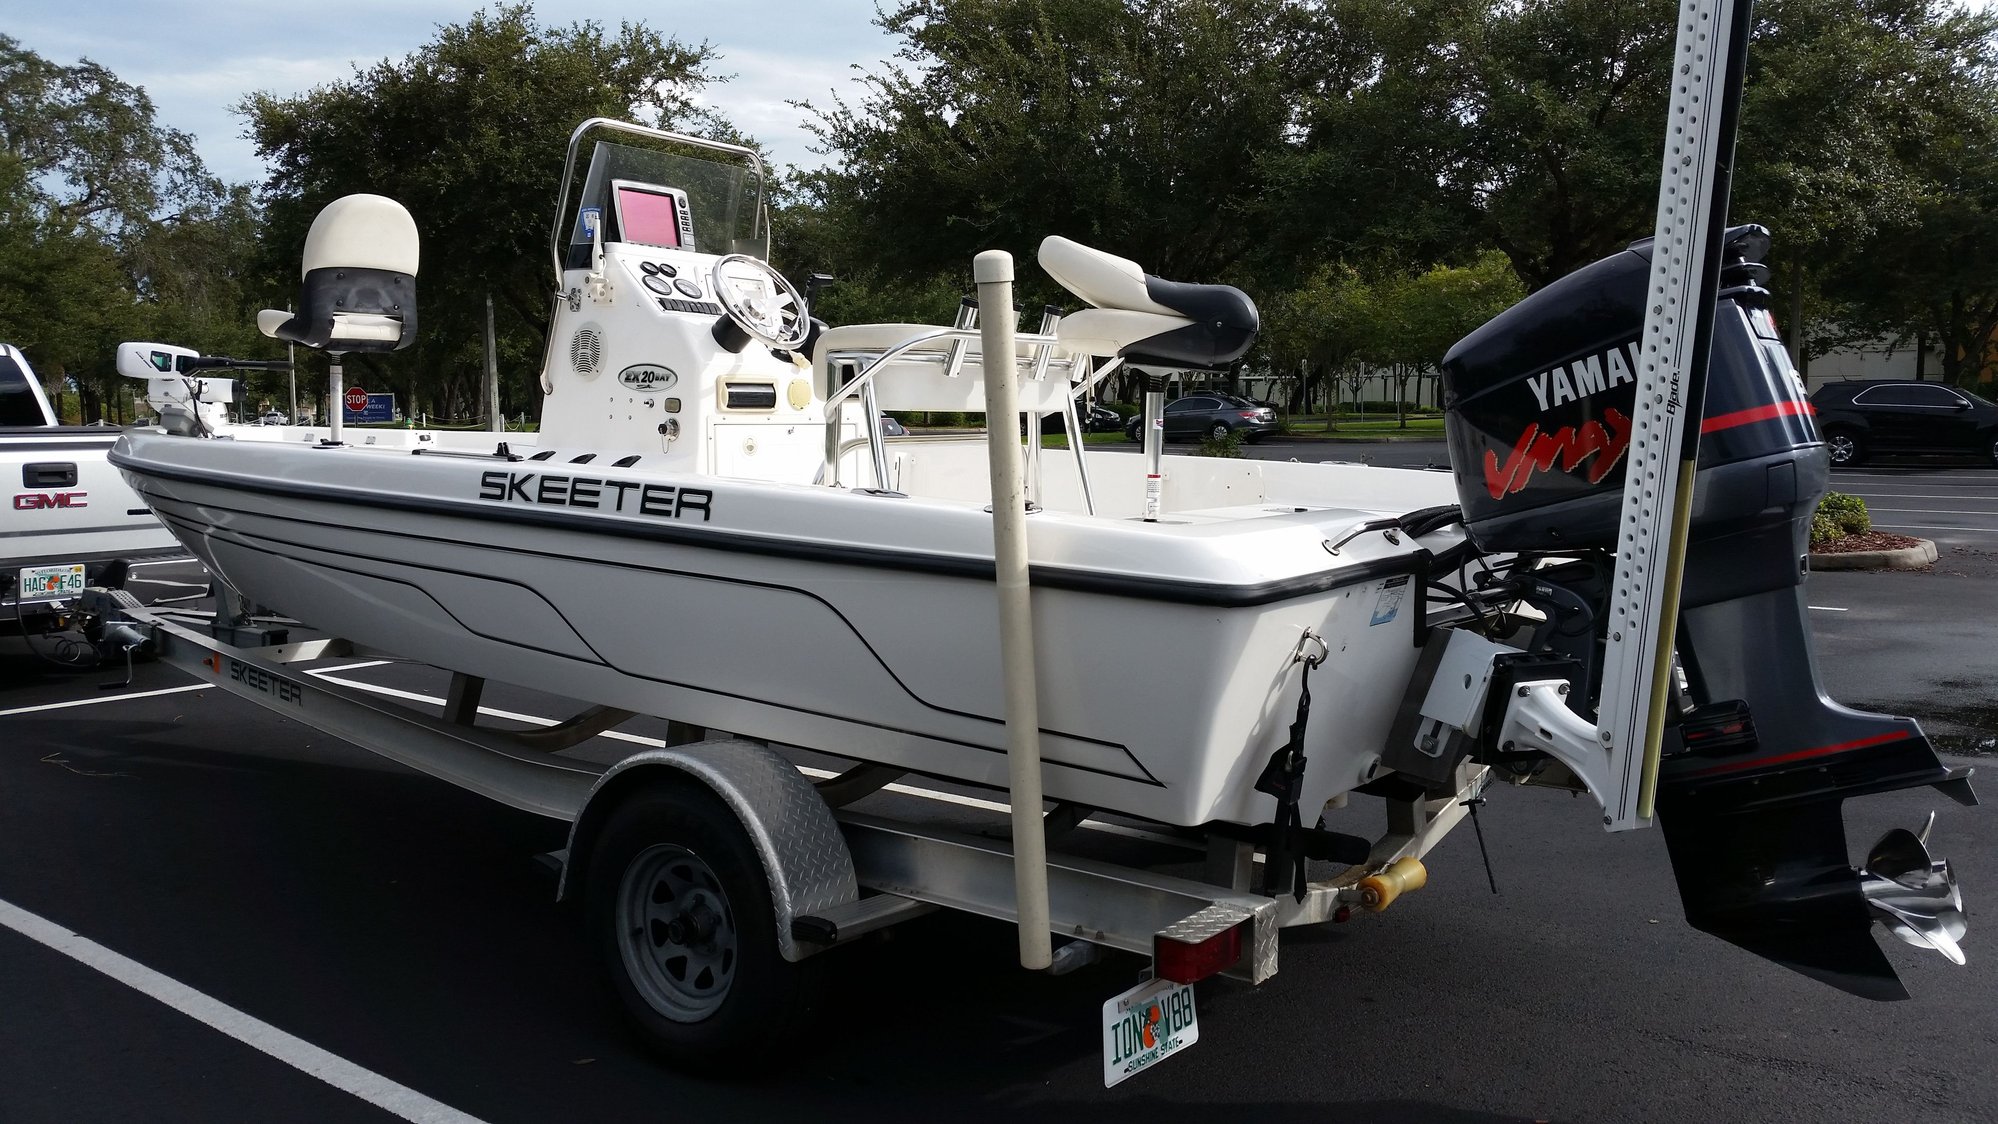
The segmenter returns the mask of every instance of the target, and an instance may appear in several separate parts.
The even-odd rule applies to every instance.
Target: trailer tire
[[[788,962],[779,951],[770,885],[757,851],[732,810],[710,790],[696,783],[680,783],[638,791],[623,801],[607,820],[588,865],[586,906],[591,935],[600,963],[632,1026],[656,1053],[677,1067],[709,1073],[734,1070],[770,1056],[767,1048],[783,1040],[811,1006],[819,976],[815,961]]]

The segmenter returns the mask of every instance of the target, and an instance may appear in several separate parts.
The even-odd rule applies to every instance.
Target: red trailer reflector
[[[1249,921],[1245,920],[1196,943],[1187,943],[1156,934],[1154,941],[1154,973],[1157,977],[1183,984],[1191,984],[1212,976],[1234,965],[1241,958],[1243,931]]]

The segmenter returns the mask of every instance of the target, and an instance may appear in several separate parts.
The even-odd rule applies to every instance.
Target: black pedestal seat
[[[395,351],[414,343],[417,322],[414,283],[419,257],[418,233],[411,216],[398,202],[378,195],[360,194],[339,198],[322,210],[310,227],[302,257],[302,282],[295,312],[264,310],[257,315],[258,328],[264,335],[335,353]]]
[[[1094,307],[1066,315],[1055,329],[1064,349],[1076,354],[1122,357],[1134,363],[1197,369],[1224,368],[1241,357],[1253,345],[1260,323],[1256,307],[1245,293],[1231,286],[1173,282],[1146,273],[1133,261],[1057,236],[1049,236],[1041,245],[1037,257],[1043,269],[1067,290]]]

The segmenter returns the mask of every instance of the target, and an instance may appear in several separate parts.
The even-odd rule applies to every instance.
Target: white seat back
[[[308,232],[302,256],[301,278],[320,268],[377,269],[412,275],[418,273],[419,239],[416,226],[408,211],[394,199],[372,194],[353,194],[333,201],[316,216]]]

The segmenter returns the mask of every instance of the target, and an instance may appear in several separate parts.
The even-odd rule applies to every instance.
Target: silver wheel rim
[[[738,933],[729,900],[713,870],[697,855],[678,845],[662,844],[646,848],[628,864],[617,897],[617,925],[620,951],[628,978],[650,1007],[666,1018],[680,1022],[697,1022],[713,1014],[727,998],[739,957]]]
[[[1829,443],[1831,455],[1833,462],[1843,463],[1850,460],[1853,454],[1855,446],[1853,439],[1842,434],[1832,436]]]
[[[1216,424],[1210,431],[1210,436],[1216,440],[1225,440],[1230,431],[1226,425],[1222,424]]]

